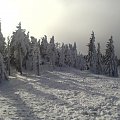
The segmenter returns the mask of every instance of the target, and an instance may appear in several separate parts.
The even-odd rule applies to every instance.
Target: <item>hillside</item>
[[[33,74],[24,73],[22,77],[18,72],[9,77],[10,78],[9,82],[5,82],[0,85],[0,120],[104,120],[120,120],[120,78],[114,78],[98,75],[91,74],[89,71],[81,71],[70,68],[71,69],[51,70],[42,72],[40,76],[36,76]]]

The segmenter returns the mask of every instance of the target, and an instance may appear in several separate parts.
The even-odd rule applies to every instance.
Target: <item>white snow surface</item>
[[[22,77],[19,73],[14,73],[13,75],[9,76],[10,80],[0,84],[0,120],[120,120],[120,78],[114,78],[98,75],[91,74],[89,71],[81,71],[71,68],[66,69],[62,68],[61,70],[52,70],[41,72],[41,76],[37,76],[31,73],[24,73]]]

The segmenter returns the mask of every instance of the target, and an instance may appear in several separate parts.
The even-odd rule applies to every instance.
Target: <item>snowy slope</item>
[[[120,120],[120,78],[112,78],[98,75],[94,75],[86,71],[81,71],[77,70],[70,68],[72,69],[66,69],[42,72],[40,76],[36,76],[32,74],[26,74],[25,72],[23,76],[17,74],[12,75],[14,76],[10,76],[10,81],[0,84],[0,120]]]

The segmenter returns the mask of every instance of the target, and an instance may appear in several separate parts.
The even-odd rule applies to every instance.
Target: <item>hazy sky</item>
[[[120,58],[120,47],[119,49],[120,43],[120,0],[0,0],[0,17],[2,21],[2,29],[4,36],[11,35],[12,31],[14,31],[16,26],[19,22],[20,20],[22,23],[22,27],[28,31],[30,31],[30,35],[32,35],[35,37],[39,38],[43,36],[44,35],[48,35],[48,38],[54,35],[57,43],[58,42],[73,43],[75,40],[77,43],[77,49],[83,53],[86,53],[88,49],[86,45],[89,41],[90,36],[92,29],[95,33],[96,39],[96,43],[100,42],[103,47],[103,51],[105,48],[105,44],[112,34],[113,35],[114,43],[117,50],[117,53]]]

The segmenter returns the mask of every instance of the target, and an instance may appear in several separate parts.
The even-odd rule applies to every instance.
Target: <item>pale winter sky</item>
[[[22,27],[28,31],[30,31],[30,35],[32,35],[37,38],[41,38],[43,35],[47,35],[49,39],[52,35],[54,35],[57,43],[58,42],[72,43],[75,41],[77,42],[77,46],[78,50],[85,54],[86,54],[87,50],[88,50],[87,46],[86,46],[89,41],[90,36],[92,29],[95,33],[96,39],[96,43],[100,41],[103,50],[104,52],[106,42],[111,37],[109,36],[113,35],[114,43],[117,50],[116,54],[120,57],[120,24],[120,0],[0,0],[0,17],[2,21],[2,31],[5,37],[12,34],[12,31],[14,31],[17,24],[21,21],[22,25]]]

